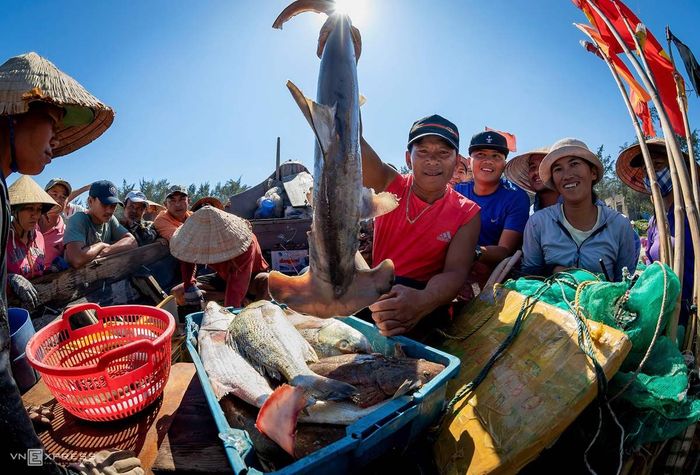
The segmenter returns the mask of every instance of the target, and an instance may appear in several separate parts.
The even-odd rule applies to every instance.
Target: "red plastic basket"
[[[139,412],[160,396],[168,379],[171,361],[171,338],[176,326],[173,316],[168,312],[155,307],[135,305],[122,305],[101,308],[98,304],[88,303],[67,308],[61,319],[50,324],[35,334],[27,344],[26,355],[31,365],[43,376],[45,384],[59,403],[72,414],[82,419],[94,421],[109,421],[124,418]],[[78,329],[72,329],[69,322],[70,316],[85,310],[95,310],[98,322]]]

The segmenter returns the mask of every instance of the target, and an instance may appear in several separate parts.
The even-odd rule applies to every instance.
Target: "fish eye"
[[[429,378],[430,376],[430,372],[428,371],[423,371],[423,375],[425,378]]]
[[[349,349],[350,345],[348,341],[344,339],[341,339],[339,342],[339,347],[341,350],[345,350]]]

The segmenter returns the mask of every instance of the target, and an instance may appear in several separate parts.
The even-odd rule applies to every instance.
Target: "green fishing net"
[[[533,278],[524,278],[506,281],[504,287],[528,295],[533,295],[544,287],[549,287],[542,293],[541,300],[568,311],[577,304],[587,318],[624,331],[632,342],[632,349],[618,372],[609,383],[608,394],[613,400],[618,419],[625,429],[626,436],[625,445],[629,448],[669,439],[679,434],[689,425],[700,420],[700,399],[695,395],[688,394],[689,371],[684,358],[677,345],[664,335],[665,328],[674,310],[680,290],[679,279],[666,265],[656,263],[645,267],[635,281],[628,278],[618,283],[605,282],[599,275],[580,269],[559,273],[546,281]],[[653,341],[653,345],[641,371],[635,374]],[[657,339],[653,339],[661,313],[661,325]]]

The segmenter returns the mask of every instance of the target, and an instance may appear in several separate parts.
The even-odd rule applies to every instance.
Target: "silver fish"
[[[319,357],[322,358],[344,354],[369,353],[373,351],[370,341],[359,331],[338,319],[323,319],[298,313],[292,310],[286,310],[285,312],[289,320],[304,338],[314,349]]]
[[[250,363],[225,342],[229,327],[235,315],[214,302],[208,302],[199,330],[198,341],[198,352],[218,400],[230,393],[250,405],[260,408],[273,392],[271,385]],[[369,408],[361,408],[351,402],[337,401],[317,401],[300,414],[299,420],[306,423],[349,425],[377,409],[380,405]]]
[[[276,301],[285,303],[295,310],[323,318],[349,315],[373,303],[392,287],[394,276],[394,263],[387,259],[371,270],[358,270],[354,260],[359,247],[360,220],[388,213],[398,205],[396,197],[390,193],[375,194],[374,190],[363,188],[360,149],[360,97],[358,91],[356,61],[360,50],[359,37],[346,14],[334,13],[334,3],[330,1],[300,0],[293,3],[280,14],[273,26],[280,28],[285,21],[302,11],[315,11],[329,14],[328,20],[322,29],[318,50],[322,52],[316,102],[309,99],[291,82],[286,83],[292,95],[312,128],[316,138],[313,196],[313,221],[309,236],[310,270],[301,276],[289,277],[277,272],[271,272],[269,278],[269,291]]]
[[[215,394],[218,400],[228,394],[232,394],[244,401],[257,407],[261,406],[273,390],[268,381],[243,357],[226,343],[228,328],[232,321],[234,315],[214,302],[208,302],[200,325],[198,337],[198,352],[213,388]]]
[[[312,396],[318,399],[344,399],[356,394],[356,389],[351,385],[320,376],[312,372],[306,363],[319,360],[315,352],[288,320],[283,310],[279,306],[267,301],[258,301],[248,306],[232,319],[228,329],[227,342],[237,353],[243,356],[261,373],[265,372],[275,379],[288,381],[290,385],[302,387]]]

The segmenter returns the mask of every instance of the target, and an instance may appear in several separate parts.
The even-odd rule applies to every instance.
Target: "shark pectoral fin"
[[[394,210],[398,205],[398,198],[393,193],[387,192],[383,192],[376,194],[372,188],[363,188],[362,194],[360,215],[362,219],[369,219],[386,214]]]
[[[324,157],[334,141],[337,135],[335,124],[336,106],[331,107],[317,103],[305,96],[299,88],[288,80],[287,85],[295,101],[311,126],[316,137]]]

